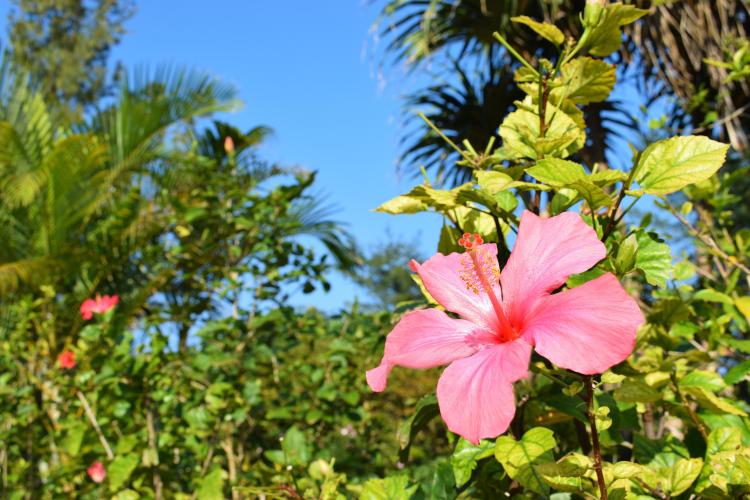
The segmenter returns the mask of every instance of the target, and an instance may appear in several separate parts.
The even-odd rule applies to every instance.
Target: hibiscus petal
[[[388,375],[392,367],[397,365],[409,368],[423,369],[447,364],[457,359],[471,355],[483,345],[492,341],[492,335],[469,321],[451,318],[437,308],[407,312],[386,338],[384,354],[379,366],[367,372],[366,376],[368,384],[373,391],[379,392],[385,389]]]
[[[598,238],[594,230],[583,222],[578,213],[566,212],[550,218],[543,218],[525,210],[522,215],[517,239],[511,255],[506,266],[502,271],[501,278],[504,305],[509,309],[511,322],[515,325],[521,325],[526,315],[540,297],[564,284],[569,276],[589,269],[606,255],[606,247]]]
[[[443,373],[437,387],[437,396],[441,414],[449,429],[473,443],[478,444],[481,438],[493,438],[505,432],[512,421],[515,411],[515,401],[512,383],[527,376],[531,347],[524,339],[520,338],[514,341],[496,345],[481,350],[470,357],[456,361],[449,365]]]
[[[627,293],[614,275],[608,273],[577,287],[544,298],[532,312],[522,334],[526,339],[535,344],[535,350],[558,366],[584,374],[601,373],[626,359],[634,349],[637,329],[644,321],[643,315],[634,299]]]
[[[497,330],[499,325],[497,316],[493,309],[492,303],[485,290],[480,287],[470,287],[463,277],[471,263],[467,254],[452,253],[448,255],[438,253],[421,265],[413,260],[409,264],[413,271],[418,273],[426,289],[437,302],[448,310],[457,314],[466,319],[493,331]],[[495,244],[485,244],[477,247],[476,251],[496,262],[497,248]],[[497,297],[500,297],[500,288],[498,283],[493,287]],[[496,276],[492,281],[497,282]]]

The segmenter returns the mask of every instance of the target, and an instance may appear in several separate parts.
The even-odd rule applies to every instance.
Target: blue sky
[[[195,67],[221,77],[238,88],[245,107],[227,118],[243,130],[263,123],[276,131],[261,153],[267,159],[318,171],[317,187],[331,203],[341,208],[336,218],[345,222],[360,244],[366,248],[385,238],[387,231],[411,241],[418,235],[425,254],[434,250],[440,221],[435,215],[397,217],[371,212],[379,203],[410,189],[411,179],[399,179],[395,166],[398,148],[399,106],[399,76],[395,70],[389,71],[392,77],[385,86],[378,78],[376,44],[369,31],[378,11],[359,1],[322,1],[272,2],[229,0],[207,2],[199,0],[138,1],[138,11],[126,26],[128,33],[111,56],[129,66],[167,62]],[[294,303],[335,311],[362,291],[342,277],[332,276],[332,292],[294,296]]]
[[[415,180],[398,176],[396,166],[401,119],[399,98],[412,80],[396,68],[377,69],[381,49],[370,29],[379,11],[365,0],[271,2],[255,0],[140,0],[135,16],[126,24],[127,33],[111,57],[129,67],[170,63],[198,68],[234,84],[245,104],[241,110],[225,118],[243,130],[263,123],[276,131],[261,153],[268,160],[318,170],[318,188],[335,205],[341,208],[336,218],[347,223],[359,243],[366,249],[387,238],[387,234],[410,241],[418,241],[424,256],[434,252],[440,227],[440,217],[430,214],[395,216],[371,212],[379,204],[410,189]],[[295,305],[312,305],[333,312],[364,292],[340,276],[332,276],[332,292],[294,296]],[[637,99],[632,89],[619,88],[619,97],[634,103]],[[4,36],[8,7],[0,9],[0,29]]]

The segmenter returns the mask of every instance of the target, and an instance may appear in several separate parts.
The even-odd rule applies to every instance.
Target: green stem
[[[493,37],[497,40],[523,65],[531,71],[532,71],[535,76],[539,76],[538,71],[516,51],[498,32],[494,32]]]

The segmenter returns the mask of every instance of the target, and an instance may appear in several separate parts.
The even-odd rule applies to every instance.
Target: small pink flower
[[[506,431],[515,413],[513,382],[526,377],[532,348],[557,365],[584,374],[601,373],[627,358],[634,348],[637,328],[645,321],[638,306],[612,274],[608,273],[577,287],[553,294],[554,290],[562,286],[570,275],[586,271],[606,256],[606,247],[576,213],[565,213],[547,219],[526,211],[522,215],[515,247],[502,273],[498,269],[496,244],[484,244],[478,235],[465,234],[460,241],[466,253],[437,254],[421,265],[411,260],[410,267],[419,274],[427,291],[448,311],[458,314],[463,319],[455,319],[438,309],[417,310],[406,314],[387,337],[383,359],[378,367],[367,372],[367,382],[374,392],[385,390],[388,375],[394,365],[422,369],[449,364],[438,381],[437,394],[441,415],[450,430],[477,444],[480,439],[496,437]]]
[[[87,474],[94,482],[98,483],[102,483],[106,476],[106,471],[103,465],[100,461],[97,461],[87,468]]]
[[[83,320],[90,320],[93,316],[94,313],[99,314],[105,313],[115,307],[119,301],[118,295],[111,295],[113,296],[106,295],[102,296],[97,294],[94,299],[87,299],[80,305],[80,312]]]
[[[73,352],[68,350],[61,352],[58,356],[57,360],[58,362],[58,366],[62,369],[73,369],[76,365],[75,356]]]

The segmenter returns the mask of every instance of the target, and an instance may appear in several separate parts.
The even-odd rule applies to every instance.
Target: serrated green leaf
[[[675,137],[652,144],[643,151],[635,167],[635,179],[645,193],[657,195],[665,195],[679,190],[689,185],[704,181],[713,175],[724,163],[729,146],[712,140],[703,136],[686,136],[684,137]]]
[[[515,158],[528,158],[536,160],[543,155],[565,157],[580,149],[585,141],[585,131],[567,114],[549,103],[545,114],[547,122],[544,138],[540,133],[540,120],[538,114],[527,109],[519,109],[507,115],[500,127],[499,133],[503,141],[503,147],[513,154]],[[531,101],[527,99],[530,106]]]
[[[684,389],[684,392],[692,396],[698,403],[702,407],[708,411],[720,414],[726,413],[741,416],[747,416],[747,413],[731,404],[726,400],[719,397],[710,391],[698,386],[689,386]]]
[[[619,48],[622,42],[622,37],[620,27],[633,22],[648,13],[649,10],[639,9],[631,5],[625,5],[618,3],[607,5],[602,13],[598,23],[591,28],[583,47],[588,49],[590,54],[600,57],[606,57]]]
[[[617,271],[618,276],[623,276],[635,267],[638,248],[638,242],[635,234],[632,234],[620,243],[617,254],[614,260],[615,267]]]
[[[732,451],[738,449],[742,444],[742,436],[740,430],[732,427],[720,427],[710,433],[708,439],[706,452],[708,456],[727,451]]]
[[[616,74],[614,66],[603,61],[587,57],[579,57],[563,65],[561,69],[562,86],[555,89],[555,94],[559,93],[560,97],[564,96],[575,104],[583,105],[595,102],[605,101],[609,96],[616,82]]]
[[[584,179],[581,179],[568,185],[569,188],[574,189],[579,193],[579,196],[584,199],[591,209],[595,210],[599,208],[612,205],[613,201],[609,194],[606,193],[603,189]]]
[[[408,486],[409,480],[408,476],[403,475],[393,476],[382,479],[372,479],[366,482],[359,498],[363,500],[407,500],[411,498],[418,488],[418,485]]]
[[[633,379],[628,379],[615,391],[614,396],[618,402],[627,403],[634,403],[641,402],[643,403],[659,401],[662,397],[660,393],[643,382]]]
[[[641,230],[636,233],[638,245],[638,250],[635,267],[643,272],[647,282],[654,286],[665,287],[667,280],[671,277],[672,265],[672,260],[669,246],[662,242],[657,241],[650,233]]]
[[[495,450],[495,443],[487,440],[481,440],[479,445],[475,445],[461,438],[450,460],[457,488],[463,486],[470,478],[479,460],[492,456]]]
[[[513,180],[510,176],[504,173],[496,171],[476,171],[475,173],[479,186],[494,195],[495,194],[510,188]]]
[[[529,27],[540,36],[556,45],[561,45],[565,40],[565,36],[561,30],[552,24],[544,22],[544,23],[536,21],[527,16],[517,16],[510,18],[512,22],[523,24]]]
[[[582,166],[574,162],[555,158],[539,160],[533,167],[526,170],[529,175],[538,181],[553,187],[565,187],[577,181],[585,178],[586,174]]]
[[[678,381],[681,388],[690,387],[700,387],[711,392],[718,392],[726,387],[724,380],[716,373],[703,370],[696,370],[688,373]]]
[[[691,459],[681,459],[671,468],[669,478],[669,491],[671,495],[676,496],[686,491],[693,484],[700,474],[704,461],[700,458],[693,458]]]
[[[540,494],[548,494],[549,488],[541,478],[536,469],[540,464],[553,462],[554,458],[552,452],[555,446],[554,434],[549,428],[535,427],[526,432],[519,442],[509,436],[501,436],[496,440],[495,457],[502,465],[510,477],[525,487]]]
[[[572,453],[555,462],[542,464],[537,467],[537,471],[546,483],[556,490],[573,493],[581,493],[592,490],[593,482],[586,475],[593,467],[593,461],[588,457],[578,453]]]

